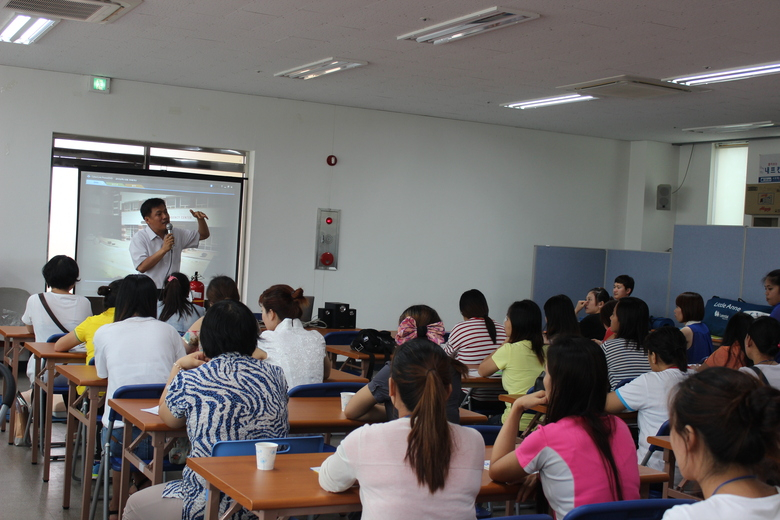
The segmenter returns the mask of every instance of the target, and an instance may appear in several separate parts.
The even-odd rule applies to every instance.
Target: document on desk
[[[159,415],[159,405],[154,407],[145,409],[141,409],[141,411],[156,415]]]

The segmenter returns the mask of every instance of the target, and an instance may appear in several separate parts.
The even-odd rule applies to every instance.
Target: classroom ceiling
[[[101,24],[63,20],[37,43],[28,46],[0,43],[0,64],[87,75],[104,75],[115,79],[113,89],[120,90],[119,79],[323,103],[624,140],[648,140],[677,143],[780,135],[780,127],[732,134],[690,134],[680,129],[771,120],[780,123],[780,75],[709,85],[710,92],[672,95],[651,99],[609,98],[531,110],[514,110],[500,107],[500,103],[565,94],[559,86],[625,74],[659,79],[733,67],[780,61],[780,1],[770,0],[508,0],[497,4],[490,0],[147,0],[113,23]],[[445,45],[430,45],[395,39],[399,35],[496,5],[540,14],[541,18]],[[308,81],[274,77],[274,73],[333,56],[368,61],[367,66]]]

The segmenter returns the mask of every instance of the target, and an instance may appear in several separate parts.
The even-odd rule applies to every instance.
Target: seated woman
[[[510,304],[504,325],[509,337],[508,342],[503,345],[494,353],[486,358],[479,367],[480,376],[487,377],[502,369],[502,386],[510,394],[525,394],[543,370],[546,350],[542,330],[542,315],[538,305],[529,299]],[[532,414],[526,414],[519,423],[519,430],[525,430],[533,418]],[[500,422],[505,423],[511,410],[511,406],[508,402]]]
[[[701,364],[708,367],[721,366],[737,369],[746,366],[752,366],[753,362],[745,355],[745,339],[748,333],[748,329],[755,318],[743,312],[739,312],[731,316],[726,326],[720,347]]]
[[[611,324],[611,319],[618,301],[619,300],[612,299],[605,303],[602,307],[599,313],[599,316],[606,331],[602,340],[596,342],[600,344],[614,337],[614,331],[610,328]]]
[[[780,322],[773,318],[767,316],[763,316],[755,319],[748,329],[748,333],[745,340],[746,355],[754,364],[750,367],[745,367],[740,369],[758,378],[764,383],[780,389],[780,366],[775,360],[780,350]]]
[[[521,494],[528,496],[537,483],[537,477],[525,478],[537,473],[545,495],[559,520],[577,506],[601,502],[639,499],[639,477],[634,443],[628,428],[620,418],[603,414],[608,388],[606,359],[600,347],[586,338],[558,336],[548,350],[545,384],[546,390],[523,396],[515,401],[493,447],[489,474],[494,481],[515,482],[526,479]],[[547,404],[548,408],[546,423],[524,439],[519,446],[515,446],[520,418],[524,411],[540,404]]]
[[[662,424],[669,419],[668,408],[668,397],[670,392],[687,374],[686,340],[681,331],[670,325],[651,332],[643,342],[643,349],[647,354],[649,363],[652,371],[641,375],[608,395],[605,409],[609,413],[617,413],[625,410],[638,412],[639,444],[637,451],[638,463],[643,460],[649,449],[648,436],[656,435]],[[660,471],[664,469],[663,453],[657,450],[649,460],[647,465]]]
[[[563,294],[559,294],[548,299],[543,306],[544,310],[546,325],[546,344],[550,344],[556,335],[560,334],[577,336],[581,335],[579,323],[574,312],[574,305],[569,297]]]
[[[289,431],[286,381],[281,368],[252,358],[257,340],[257,322],[251,311],[241,302],[226,300],[211,306],[205,316],[201,333],[203,352],[195,352],[177,360],[170,373],[168,385],[160,400],[160,416],[170,427],[180,429],[185,427],[192,447],[190,456],[198,457],[210,456],[213,447],[218,441],[286,437]],[[129,520],[168,519],[202,519],[205,512],[206,492],[204,480],[186,466],[182,474],[182,479],[150,487],[131,496],[127,503],[123,518]],[[231,501],[224,496],[220,505],[220,514],[224,513]]]
[[[225,299],[231,299],[236,301],[240,301],[240,297],[237,285],[233,279],[227,276],[219,275],[212,278],[206,290],[206,308],[216,303]],[[183,336],[184,341],[188,344],[190,352],[196,350],[199,345],[198,335],[202,325],[203,317],[201,317],[192,324]]]
[[[324,337],[319,332],[305,330],[299,318],[308,302],[301,288],[294,290],[289,285],[274,285],[261,294],[259,300],[263,321],[267,330],[261,333],[255,357],[265,360],[269,363],[281,367],[284,372],[289,389],[305,384],[321,383],[329,377],[331,368],[330,360],[327,355]]]
[[[597,287],[590,290],[587,295],[585,300],[579,300],[575,308],[575,315],[584,309],[586,316],[580,320],[580,331],[583,336],[587,338],[602,341],[606,332],[606,328],[600,318],[600,313],[601,309],[611,298],[610,294],[603,287]]]
[[[624,297],[618,301],[612,314],[610,328],[614,333],[614,337],[604,342],[601,346],[605,353],[608,365],[610,388],[614,389],[617,384],[624,379],[637,377],[651,370],[647,357],[642,350],[643,340],[647,336],[649,324],[649,313],[648,308],[644,301],[638,298]]]
[[[184,344],[176,330],[169,324],[157,320],[156,305],[157,291],[154,281],[145,274],[128,275],[122,282],[117,295],[114,321],[99,328],[94,336],[96,372],[99,377],[108,379],[106,394],[106,403],[111,399],[118,388],[128,385],[153,384],[164,384],[168,374],[177,359],[185,355]],[[110,443],[111,456],[121,457],[121,443],[114,440],[122,437],[123,421],[115,421],[113,438]],[[107,403],[103,417],[103,446],[108,440],[109,416],[110,408]],[[119,495],[118,491],[119,477],[114,474],[114,494],[109,509],[113,511],[117,509]],[[136,453],[143,459],[151,458],[151,444],[145,441]],[[140,435],[140,430],[134,428],[133,437]]]
[[[354,420],[373,421],[393,420],[400,416],[392,401],[389,386],[391,371],[390,361],[384,366],[365,387],[361,388],[349,402],[345,410],[346,417]],[[439,345],[444,343],[444,326],[437,312],[427,305],[412,305],[400,315],[396,341],[399,346],[415,338],[425,338]],[[452,389],[447,399],[446,412],[448,421],[459,424],[460,420],[459,407],[462,400],[461,378],[467,371],[465,365],[451,358],[451,378]]]
[[[46,342],[51,335],[70,332],[92,314],[91,303],[83,296],[70,294],[79,280],[79,268],[75,260],[64,255],[57,255],[47,262],[41,270],[47,287],[51,287],[51,292],[36,294],[29,297],[22,319],[30,332],[34,332],[36,342]],[[29,381],[33,382],[35,368],[34,357],[30,357],[26,371]],[[55,380],[55,386],[67,386],[67,379],[60,375]]]
[[[72,331],[58,340],[55,345],[55,350],[59,352],[67,351],[84,342],[86,349],[86,365],[95,357],[94,336],[97,330],[104,325],[114,322],[116,300],[119,288],[123,280],[116,280],[111,282],[108,286],[100,286],[97,291],[99,295],[103,297],[104,312],[98,315],[88,317]],[[77,390],[79,394],[83,393],[85,387],[79,386]]]
[[[763,278],[762,282],[764,285],[765,293],[765,297],[768,305],[772,306],[772,310],[770,316],[780,321],[780,269],[777,269],[770,272]]]
[[[180,272],[174,272],[165,281],[157,305],[158,319],[171,325],[182,335],[186,333],[191,325],[205,314],[204,308],[189,301],[190,289],[188,277]]]
[[[681,329],[686,338],[688,347],[688,362],[692,364],[699,364],[704,359],[712,354],[713,350],[712,341],[708,327],[700,321],[704,318],[704,300],[698,293],[688,292],[679,294],[675,301],[676,306],[674,313],[676,320],[686,325]]]
[[[489,317],[489,308],[484,294],[475,288],[462,294],[459,303],[460,312],[465,321],[458,323],[452,328],[448,340],[444,345],[445,352],[464,364],[475,374],[480,363],[506,341],[506,335],[504,327]],[[470,397],[473,403],[478,403],[479,410],[494,409],[498,412],[504,408],[503,404],[497,400],[500,390],[477,388],[471,390]]]
[[[764,482],[757,470],[763,462],[780,460],[780,390],[765,385],[741,372],[721,367],[713,367],[689,376],[677,388],[670,404],[671,444],[680,470],[683,476],[699,483],[705,500],[693,504],[676,506],[666,511],[663,520],[708,520],[718,518],[744,518],[752,520],[767,520],[780,518],[780,488]]]
[[[422,518],[473,519],[476,497],[481,486],[484,458],[484,443],[480,434],[474,430],[448,423],[445,411],[445,400],[451,384],[451,360],[437,344],[418,337],[399,346],[392,361],[389,385],[391,399],[401,418],[389,422],[364,426],[349,434],[339,445],[336,452],[322,464],[319,474],[319,483],[325,491],[336,492],[345,491],[359,480],[363,520]]]

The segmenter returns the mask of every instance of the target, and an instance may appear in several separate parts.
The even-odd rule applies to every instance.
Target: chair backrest
[[[151,399],[160,398],[165,388],[165,384],[147,384],[145,385],[128,385],[118,388],[113,395],[113,399]],[[121,415],[114,410],[112,408],[109,415],[109,421],[114,421],[122,419]]]
[[[352,382],[332,382],[328,383],[320,383],[296,386],[288,391],[288,397],[336,397],[340,396],[341,392],[356,392],[366,385],[364,383]]]
[[[0,287],[0,309],[7,311],[3,313],[5,317],[0,317],[0,325],[23,325],[21,318],[25,310],[27,301],[30,296],[29,292],[25,290],[17,288]]]
[[[51,343],[55,342],[62,337],[66,335],[65,333],[58,333],[56,334],[52,334],[47,340],[48,343]]]
[[[359,333],[359,331],[336,331],[325,334],[324,338],[327,345],[350,345],[354,339]]]
[[[642,499],[634,500],[585,505],[575,508],[566,515],[566,520],[661,520],[666,510],[676,505],[695,503],[695,500],[670,499]]]
[[[478,431],[483,437],[484,442],[486,446],[491,446],[494,444],[497,437],[501,429],[501,425],[489,425],[482,424],[478,425],[466,425],[466,427],[474,429]]]
[[[294,453],[319,453],[324,451],[324,440],[322,436],[304,436],[300,437],[244,440],[220,441],[215,444],[212,449],[212,457],[230,456],[255,455],[255,444],[258,442],[273,442],[278,444],[277,454]]]
[[[616,390],[629,383],[635,379],[634,377],[629,377],[631,378],[626,378],[619,381],[615,387],[615,391]]]
[[[641,464],[641,465],[646,466],[652,454],[657,451],[661,451],[663,448],[651,444],[646,455]],[[660,426],[656,436],[665,436],[670,434],[670,424],[668,420]]]
[[[16,384],[11,371],[6,365],[0,363],[0,375],[2,378],[4,385],[4,390],[2,394],[2,406],[10,408],[13,402],[13,400],[16,394]],[[4,417],[0,417],[0,421],[4,420]]]

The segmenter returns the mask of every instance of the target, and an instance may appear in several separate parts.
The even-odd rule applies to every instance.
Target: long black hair
[[[649,333],[643,343],[643,349],[645,354],[654,353],[667,365],[671,365],[676,367],[683,372],[686,372],[688,368],[687,353],[687,341],[681,330],[673,326],[664,326]]]
[[[545,364],[544,340],[542,332],[542,314],[538,305],[531,300],[523,300],[512,303],[507,311],[507,318],[511,326],[511,330],[508,340],[509,343],[514,343],[525,340],[530,341],[532,350],[541,364]]]
[[[547,391],[548,401],[547,423],[553,423],[568,417],[580,417],[584,428],[601,455],[615,501],[624,499],[620,476],[610,443],[613,433],[614,421],[604,415],[607,394],[610,388],[606,358],[603,350],[590,339],[579,337],[559,335],[554,340],[547,353],[547,371],[550,377],[550,387]]]
[[[642,343],[648,332],[649,326],[649,310],[647,305],[643,300],[633,297],[625,297],[617,301],[616,307],[614,311],[617,315],[619,325],[618,329],[615,333],[615,337],[624,339],[635,344],[637,350],[642,349]]]
[[[174,316],[189,316],[196,315],[196,306],[187,299],[190,293],[189,282],[187,276],[179,272],[173,272],[164,283],[160,298],[163,303],[163,307],[158,318],[162,321],[166,321]]]
[[[157,318],[157,313],[156,305],[157,291],[155,283],[150,277],[142,274],[132,274],[125,277],[121,284],[117,295],[114,321],[118,322],[134,316]]]
[[[495,324],[489,316],[489,308],[485,297],[483,293],[475,288],[462,293],[459,303],[459,309],[462,316],[467,319],[474,318],[483,318],[487,330],[492,342],[495,344],[497,340],[497,332]]]
[[[551,297],[544,303],[544,311],[546,319],[547,338],[551,340],[555,336],[559,334],[580,336],[580,326],[574,311],[574,305],[571,299],[562,293]]]
[[[748,330],[754,319],[751,315],[743,312],[738,312],[731,316],[725,328],[721,344],[728,347],[727,352],[728,353],[725,366],[729,366],[732,356],[732,349],[730,348],[734,343],[738,343],[742,352],[742,356],[746,366],[753,366],[753,361],[746,355],[745,348],[745,339],[748,333]]]

